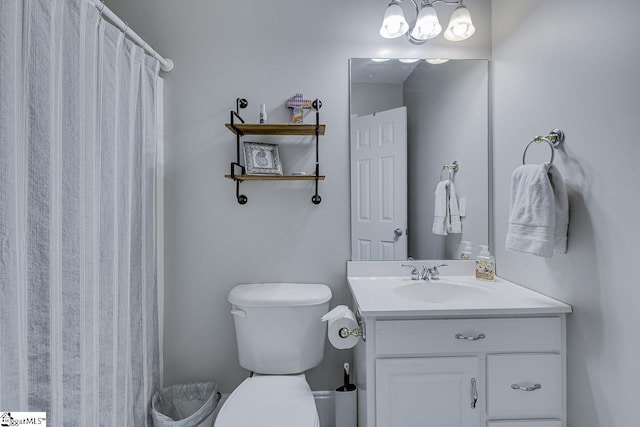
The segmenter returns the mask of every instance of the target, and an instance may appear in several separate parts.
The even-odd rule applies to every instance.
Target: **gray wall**
[[[640,4],[630,0],[607,3],[592,1],[507,0],[465,1],[472,10],[478,31],[472,39],[456,45],[440,39],[417,49],[403,40],[385,41],[376,36],[384,5],[364,0],[237,2],[150,0],[106,0],[109,4],[160,52],[176,60],[176,68],[166,79],[166,240],[165,383],[212,378],[219,382],[223,391],[229,391],[247,374],[237,364],[233,327],[225,297],[235,283],[268,280],[299,280],[329,283],[335,293],[333,304],[347,301],[344,263],[349,256],[348,57],[412,56],[488,58],[493,44],[495,238],[499,275],[572,303],[576,311],[568,320],[569,364],[569,422],[571,427],[623,427],[636,425],[637,356],[640,290],[633,268],[640,228],[637,217],[640,147],[637,142],[640,52],[633,43],[639,39]],[[243,190],[251,200],[242,208],[234,200],[232,183],[222,177],[234,152],[233,137],[222,127],[237,96],[248,97],[256,117],[258,103],[267,103],[272,121],[289,117],[283,108],[274,109],[297,90],[324,100],[322,121],[329,125],[321,149],[322,168],[328,179],[321,185],[322,205],[311,206],[309,186],[297,184],[243,184]],[[566,149],[557,162],[571,189],[571,221],[568,254],[546,260],[504,251],[510,178],[530,137],[560,126],[568,133]],[[348,352],[328,350],[325,362],[309,374],[313,389],[331,389],[339,380],[337,372]],[[301,164],[309,162],[305,149],[292,146]],[[493,20],[493,42],[488,41]]]
[[[403,106],[403,83],[351,83],[351,114],[356,114],[360,116],[371,114],[392,109]]]
[[[467,0],[477,27],[474,37],[465,42],[451,43],[440,37],[419,48],[402,39],[388,41],[380,38],[378,31],[386,3],[357,0],[240,2],[153,0],[107,0],[107,4],[162,54],[175,59],[176,69],[165,77],[165,239],[165,276],[164,384],[207,379],[217,380],[223,392],[230,392],[248,373],[238,365],[233,323],[226,298],[230,289],[237,283],[268,281],[326,282],[334,292],[332,305],[348,302],[345,262],[350,258],[349,193],[349,136],[348,57],[445,57],[490,58],[490,0]],[[251,102],[245,118],[257,121],[259,103],[266,103],[270,122],[288,121],[291,112],[282,103],[297,91],[323,100],[321,121],[328,125],[320,147],[321,172],[328,178],[320,184],[321,205],[311,204],[312,185],[307,183],[245,183],[240,187],[250,200],[242,207],[234,199],[234,184],[223,177],[235,153],[235,137],[223,127],[238,96],[245,97]],[[329,390],[339,385],[341,365],[352,353],[327,348],[324,363],[307,374],[313,390]],[[285,168],[312,170],[312,145],[292,142],[280,145]],[[453,7],[439,7],[443,21],[449,17]]]
[[[502,276],[572,304],[575,311],[568,319],[568,403],[570,427],[628,427],[638,425],[638,362],[640,351],[640,322],[637,249],[640,236],[639,208],[640,154],[639,134],[640,52],[636,44],[640,37],[640,4],[634,1],[602,2],[591,0],[542,1],[538,0],[494,0],[492,4],[493,18],[493,56],[495,172],[495,218],[498,274]],[[557,153],[557,164],[570,188],[570,219],[568,253],[548,260],[506,251],[504,247],[508,219],[510,174],[520,163],[525,144],[535,135],[547,132],[555,127],[563,128],[567,135],[565,151]],[[529,152],[545,157],[549,155],[545,147],[536,147]]]
[[[458,249],[461,240],[471,241],[476,249],[479,244],[488,244],[488,107],[488,61],[450,61],[443,64],[436,65],[420,63],[406,81],[404,88],[404,98],[408,113],[408,141],[409,209],[409,255],[417,259],[459,259]],[[455,160],[459,161],[459,169],[454,179],[457,196],[467,198],[467,215],[462,220],[463,233],[439,236],[432,233],[434,205],[434,191],[439,179],[443,164],[449,164]],[[442,176],[447,179],[449,174],[445,172]]]

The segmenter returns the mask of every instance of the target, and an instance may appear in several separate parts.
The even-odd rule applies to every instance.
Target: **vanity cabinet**
[[[359,342],[355,349],[355,359],[359,392],[359,427],[408,427],[418,425],[428,427],[566,427],[565,370],[565,315],[443,318],[403,318],[361,315],[366,333],[366,341]]]

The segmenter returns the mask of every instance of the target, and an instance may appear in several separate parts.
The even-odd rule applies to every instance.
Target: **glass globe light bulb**
[[[411,33],[412,37],[418,40],[427,40],[436,37],[441,32],[442,28],[439,22],[436,11],[431,4],[426,4],[419,12],[415,26]]]
[[[444,34],[445,39],[452,41],[460,41],[470,38],[475,32],[475,28],[472,22],[469,10],[464,5],[460,5],[455,10],[452,15],[447,28]]]
[[[409,27],[401,7],[398,3],[394,0],[388,6],[385,12],[382,25],[379,32],[382,37],[387,38],[396,38],[401,36],[406,33]]]

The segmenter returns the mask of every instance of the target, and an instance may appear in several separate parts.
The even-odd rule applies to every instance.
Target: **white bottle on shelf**
[[[260,124],[264,124],[267,123],[267,119],[266,104],[260,104],[259,122]]]

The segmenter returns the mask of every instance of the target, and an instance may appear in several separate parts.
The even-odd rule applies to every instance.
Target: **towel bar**
[[[523,153],[522,162],[523,165],[526,164],[526,153],[529,148],[533,143],[537,143],[546,142],[549,146],[551,150],[551,156],[550,163],[553,163],[554,157],[554,149],[559,147],[564,142],[565,136],[564,132],[559,129],[553,129],[548,135],[542,136],[537,136],[531,141],[527,145]]]

